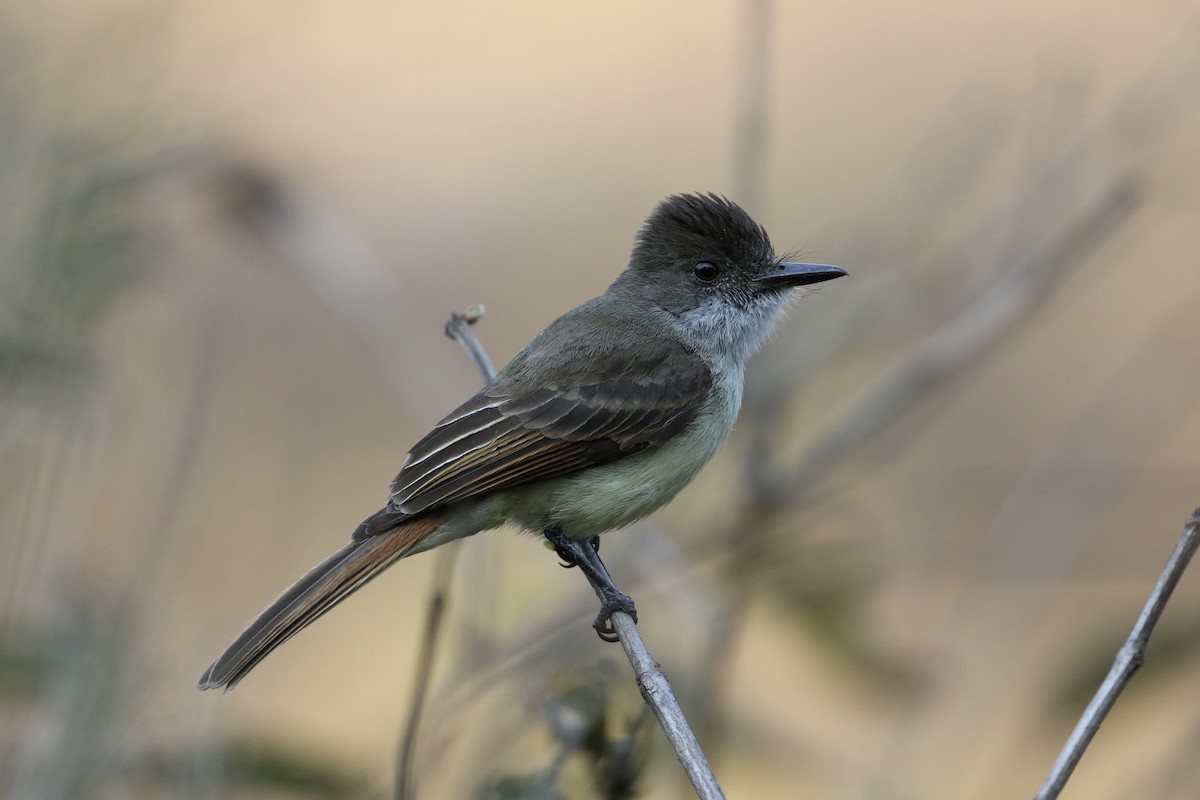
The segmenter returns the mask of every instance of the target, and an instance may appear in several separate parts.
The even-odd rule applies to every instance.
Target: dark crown
[[[765,229],[751,218],[740,206],[721,196],[710,193],[673,195],[663,200],[651,214],[637,235],[633,255],[633,263],[646,265],[691,258],[723,258],[729,262],[744,265],[774,262],[774,251]]]

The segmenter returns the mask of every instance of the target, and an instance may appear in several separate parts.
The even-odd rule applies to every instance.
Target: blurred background
[[[579,573],[560,569],[538,541],[501,531],[402,563],[268,659],[231,695],[196,692],[195,679],[245,623],[380,505],[409,445],[480,384],[471,362],[441,331],[451,311],[486,305],[476,332],[499,365],[556,315],[603,290],[625,264],[635,230],[661,197],[681,191],[719,191],[742,203],[769,229],[778,250],[844,266],[851,276],[807,293],[752,365],[741,422],[713,465],[667,509],[604,543],[616,582],[638,599],[643,635],[672,680],[730,798],[1006,798],[1032,795],[1135,619],[1200,492],[1200,6],[1184,2],[561,3],[56,1],[5,4],[0,24],[0,794],[14,798],[392,797],[435,573],[449,575],[448,606],[407,781],[421,798],[689,797],[681,771],[640,701],[623,658],[590,630],[596,602]],[[1200,789],[1200,578],[1186,575],[1138,673],[1063,796],[1193,798]]]

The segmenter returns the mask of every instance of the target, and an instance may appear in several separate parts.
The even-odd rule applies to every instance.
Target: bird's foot
[[[601,600],[601,610],[592,625],[601,639],[608,642],[617,642],[618,638],[611,621],[612,615],[617,612],[627,613],[637,622],[636,608],[633,599],[617,589],[599,556],[599,536],[584,540],[572,539],[563,533],[560,525],[556,523],[544,529],[544,535],[562,561],[561,566],[566,568],[579,567]]]
[[[551,545],[561,560],[560,566],[564,568],[573,568],[579,566],[578,549],[578,542],[565,536],[562,531],[561,525],[555,523],[544,530],[544,536]]]
[[[601,639],[607,642],[616,642],[620,640],[612,623],[611,617],[614,613],[621,612],[629,615],[636,624],[638,617],[635,604],[631,597],[618,591],[612,586],[612,594],[605,593],[602,598],[600,611],[593,623],[593,627]]]

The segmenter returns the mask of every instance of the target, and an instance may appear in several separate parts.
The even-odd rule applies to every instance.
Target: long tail
[[[314,568],[271,603],[203,674],[198,684],[201,690],[222,687],[230,689],[267,655],[399,559],[406,555],[442,522],[442,515],[434,514],[411,519],[393,530],[363,539],[353,540]]]

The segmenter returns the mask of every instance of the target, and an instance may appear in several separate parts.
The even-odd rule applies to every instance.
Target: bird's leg
[[[602,640],[613,642],[619,641],[610,620],[613,613],[620,611],[628,614],[637,622],[637,613],[633,599],[617,589],[599,555],[599,537],[583,540],[569,538],[563,533],[560,525],[556,523],[544,529],[544,534],[562,560],[564,567],[579,567],[601,601],[601,609],[593,625]]]

